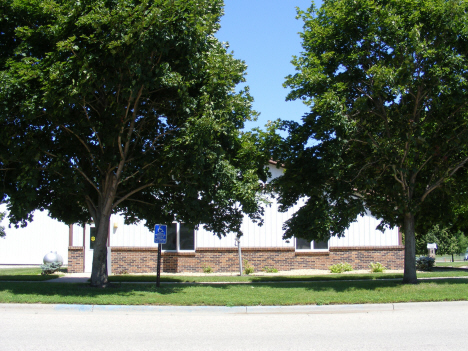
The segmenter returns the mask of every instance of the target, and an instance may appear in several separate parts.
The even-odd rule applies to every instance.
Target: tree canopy
[[[128,222],[146,220],[148,227],[153,228],[155,224],[182,221],[196,225],[201,224],[219,235],[239,231],[244,212],[259,221],[263,210],[258,202],[259,179],[265,179],[268,158],[262,153],[261,139],[256,133],[240,133],[245,121],[255,117],[248,88],[236,93],[236,85],[244,80],[245,62],[233,58],[215,36],[224,7],[221,0],[89,0],[84,1],[2,0],[0,23],[0,171],[2,179],[2,199],[8,199],[11,223],[26,224],[34,209],[47,209],[51,216],[67,223],[94,221],[97,229],[91,283],[96,286],[107,285],[106,244],[110,214],[116,212],[123,213]]]
[[[440,255],[452,255],[452,263],[454,260],[454,255],[464,253],[468,246],[468,238],[460,231],[453,230],[453,228],[443,227],[437,224],[432,227],[425,235],[420,235],[416,241],[416,253],[422,255],[427,255],[427,244],[432,243],[437,243],[437,249],[436,253]]]
[[[298,12],[304,22],[303,53],[293,60],[297,73],[288,77],[285,84],[292,89],[288,99],[300,99],[310,106],[310,112],[304,116],[302,124],[291,122],[284,123],[290,134],[278,158],[286,165],[286,173],[276,183],[283,209],[290,207],[301,197],[307,197],[307,203],[285,224],[286,235],[325,240],[332,235],[342,236],[348,225],[368,208],[375,217],[382,219],[379,228],[401,226],[405,234],[405,265],[404,282],[416,283],[414,222],[429,221],[439,215],[437,203],[439,195],[449,201],[467,177],[456,177],[465,172],[468,159],[468,85],[468,51],[467,2],[456,0],[324,0],[321,7]]]

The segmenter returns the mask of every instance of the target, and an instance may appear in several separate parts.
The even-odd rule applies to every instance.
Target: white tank
[[[56,250],[55,252],[50,251],[50,253],[46,254],[43,259],[43,263],[45,264],[50,263],[58,263],[61,265],[63,265],[63,259],[61,255],[57,254]]]

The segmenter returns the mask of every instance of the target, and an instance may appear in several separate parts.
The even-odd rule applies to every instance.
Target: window
[[[305,239],[300,238],[296,238],[296,250],[327,250],[328,248],[328,241],[308,241]]]
[[[184,223],[173,223],[167,226],[167,243],[162,245],[162,250],[174,251],[187,250],[194,250],[195,248],[194,241],[195,243],[195,232],[194,227]]]

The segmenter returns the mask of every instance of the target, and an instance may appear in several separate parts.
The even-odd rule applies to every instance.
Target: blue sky
[[[245,129],[249,130],[258,126],[263,127],[270,120],[282,119],[299,121],[308,108],[299,101],[288,102],[284,101],[289,90],[282,86],[286,76],[295,72],[294,66],[290,62],[293,55],[299,55],[302,49],[301,42],[298,32],[302,31],[303,21],[296,18],[296,6],[304,10],[310,7],[311,0],[225,0],[225,14],[221,21],[221,28],[217,35],[219,41],[228,42],[236,58],[244,60],[248,66],[246,79],[251,93],[255,100],[253,108],[261,114],[257,122],[248,122]],[[320,5],[320,1],[315,1],[316,6]]]

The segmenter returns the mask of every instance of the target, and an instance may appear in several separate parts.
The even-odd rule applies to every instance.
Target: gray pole
[[[242,254],[241,249],[240,238],[238,237],[236,237],[236,241],[238,246],[239,264],[240,272],[240,276],[242,276],[243,269],[242,264]]]
[[[161,249],[162,245],[160,242],[158,245],[158,250],[157,267],[157,274],[156,287],[160,287],[160,275],[161,257]]]

